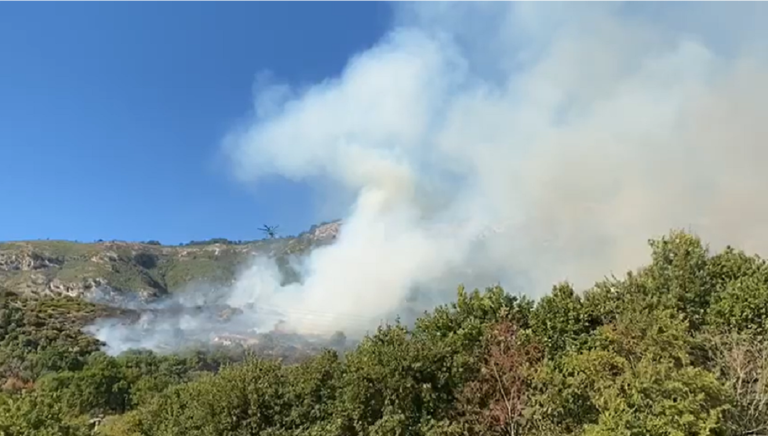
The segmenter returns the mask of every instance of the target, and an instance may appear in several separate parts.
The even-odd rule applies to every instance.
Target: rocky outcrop
[[[312,226],[306,234],[311,240],[319,242],[325,242],[335,240],[338,236],[340,232],[342,223],[341,221],[333,221],[335,222],[326,223],[314,226]]]
[[[106,250],[92,256],[90,260],[97,263],[104,264],[108,265],[119,260],[119,255],[114,251],[110,250]]]
[[[58,279],[51,280],[47,287],[49,293],[59,295],[67,295],[71,297],[80,297],[96,288],[100,286],[104,286],[107,284],[105,279],[100,278],[87,278],[74,283],[65,283]]]
[[[47,292],[52,295],[65,295],[73,297],[81,297],[95,291],[96,289],[109,286],[106,280],[102,278],[85,278],[76,282],[63,282],[56,277],[47,284]]]
[[[28,250],[23,250],[15,252],[0,252],[0,271],[30,271],[46,269],[47,268],[60,266],[63,262],[63,259],[51,257]]]

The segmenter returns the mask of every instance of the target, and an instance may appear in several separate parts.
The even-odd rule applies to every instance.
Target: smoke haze
[[[265,265],[243,272],[230,299],[275,307],[298,332],[360,331],[407,308],[421,308],[454,298],[456,285],[483,286],[499,282],[509,291],[537,298],[563,279],[583,288],[611,273],[620,274],[647,261],[647,240],[677,228],[690,228],[715,247],[728,243],[765,254],[768,245],[768,200],[760,195],[768,184],[765,109],[768,80],[765,45],[768,5],[760,3],[428,3],[396,5],[396,25],[376,46],[353,57],[341,74],[300,90],[284,83],[259,83],[251,119],[223,141],[237,176],[246,184],[274,174],[295,180],[328,181],[354,199],[344,215],[344,225],[336,244],[313,251],[302,263],[303,283],[283,287],[264,279]],[[492,236],[480,237],[491,226],[498,227]]]

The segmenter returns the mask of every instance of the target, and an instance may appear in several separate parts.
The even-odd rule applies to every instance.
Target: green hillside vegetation
[[[313,237],[309,231],[298,236],[245,242],[217,238],[207,241],[195,241],[177,246],[162,246],[156,240],[144,243],[110,242],[82,243],[69,241],[31,241],[0,243],[0,286],[23,294],[38,295],[50,295],[63,294],[79,296],[96,286],[107,286],[119,292],[137,292],[150,298],[183,290],[188,284],[199,283],[218,285],[230,283],[242,268],[257,254],[273,257],[284,267],[289,256],[301,254],[326,242]]]
[[[98,344],[78,331],[78,323],[97,315],[100,308],[71,299],[34,300],[5,293],[0,316],[0,356],[4,393],[0,395],[0,435],[221,436],[270,435],[429,435],[541,435],[624,436],[765,435],[768,429],[768,265],[764,260],[730,248],[712,254],[696,236],[676,231],[651,243],[652,262],[622,277],[607,279],[580,293],[566,283],[556,284],[549,295],[536,302],[511,296],[499,288],[468,292],[460,287],[456,302],[424,314],[411,329],[399,324],[384,326],[344,356],[329,350],[295,365],[248,355],[232,356],[190,351],[188,355],[162,356],[140,351],[112,358],[98,351]]]

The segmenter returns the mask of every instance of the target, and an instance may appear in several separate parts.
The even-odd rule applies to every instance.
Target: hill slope
[[[268,239],[239,244],[227,243],[197,243],[193,245],[165,246],[148,243],[113,242],[83,243],[64,241],[29,241],[0,243],[0,287],[28,296],[47,296],[66,295],[79,297],[97,289],[104,289],[118,293],[135,292],[146,298],[156,297],[182,289],[187,284],[198,281],[219,284],[232,281],[241,265],[254,255],[267,255],[280,261],[334,240],[338,233],[340,222],[320,224],[295,237]]]

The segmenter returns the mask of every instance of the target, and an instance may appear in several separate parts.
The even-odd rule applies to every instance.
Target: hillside
[[[183,289],[185,285],[196,282],[219,284],[231,282],[240,267],[254,255],[266,255],[281,260],[336,239],[340,223],[333,222],[319,225],[297,236],[262,240],[239,244],[215,242],[176,246],[163,246],[152,243],[112,242],[83,243],[64,241],[29,241],[0,243],[0,287],[26,296],[57,296],[64,295],[80,297],[97,289],[118,293],[135,292],[145,298],[157,297]]]
[[[73,297],[26,298],[1,293],[0,318],[0,435],[157,436],[184,434],[204,436],[265,434],[279,436],[318,435],[359,436],[409,435],[422,436],[497,435],[568,436],[646,435],[723,436],[766,435],[768,419],[768,262],[730,248],[713,254],[696,236],[677,232],[651,242],[651,262],[631,273],[604,280],[579,293],[567,283],[556,284],[549,295],[536,302],[512,296],[499,287],[469,293],[460,287],[456,302],[425,313],[412,328],[399,324],[383,326],[351,350],[298,350],[290,347],[272,347],[269,335],[262,346],[272,352],[260,359],[241,347],[186,351],[177,355],[135,350],[111,357],[99,351],[99,344],[76,327],[101,313],[92,304]]]

